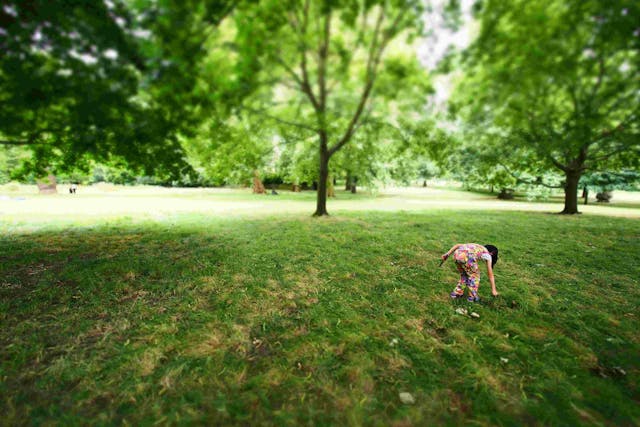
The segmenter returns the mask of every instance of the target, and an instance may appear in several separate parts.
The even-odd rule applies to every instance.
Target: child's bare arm
[[[445,260],[459,247],[463,244],[456,244],[446,253],[442,255],[442,259]]]
[[[492,290],[492,295],[494,296],[498,296],[499,294],[496,289],[494,276],[491,263],[490,260],[487,264],[488,275],[490,282]]]

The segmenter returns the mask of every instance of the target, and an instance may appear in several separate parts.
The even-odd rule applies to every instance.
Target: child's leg
[[[478,294],[478,290],[480,282],[480,276],[478,270],[468,275],[468,279],[466,283],[470,295],[468,299],[471,301],[478,301],[479,299]]]
[[[455,289],[451,292],[450,296],[453,298],[462,297],[464,294],[464,285],[465,287],[467,281],[467,277],[466,273],[464,269],[460,264],[456,263],[456,265],[460,273],[460,279]]]
[[[456,297],[462,297],[464,294],[464,290],[463,285],[464,287],[464,282],[462,278],[461,279],[457,284],[456,288],[454,289],[450,295],[455,298]]]

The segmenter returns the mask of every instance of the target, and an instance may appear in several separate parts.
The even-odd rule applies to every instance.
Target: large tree
[[[245,108],[314,134],[317,142],[316,148],[318,155],[318,182],[316,216],[328,215],[326,201],[330,159],[350,141],[367,116],[374,94],[378,73],[385,65],[385,53],[391,42],[402,34],[409,36],[418,32],[421,28],[422,2],[417,0],[331,1],[290,0],[284,1],[271,0],[252,4],[235,15],[237,34],[234,43],[240,64],[245,70],[241,88],[254,94],[250,103],[245,103]],[[280,107],[297,109],[295,116],[278,114]]]
[[[137,54],[132,38],[127,35],[126,29],[130,18],[122,3],[113,3],[74,1],[35,1],[4,1],[0,13],[0,49],[3,53],[0,59],[0,143],[4,145],[20,145],[32,148],[36,154],[36,163],[54,155],[72,162],[78,154],[97,149],[98,141],[108,139],[108,130],[122,125],[127,99],[136,94],[138,73],[144,63]]]
[[[367,108],[367,115],[359,123],[358,132],[354,133],[349,143],[332,156],[329,177],[340,179],[344,178],[347,190],[355,190],[358,185],[370,186],[391,180],[407,182],[413,175],[417,174],[416,147],[425,143],[424,139],[415,138],[415,132],[425,124],[424,116],[428,109],[425,104],[428,95],[433,92],[430,76],[411,51],[402,52],[398,49],[388,55],[376,78],[375,103]],[[307,130],[281,124],[280,129],[283,138],[281,148],[283,154],[296,163],[302,163],[299,167],[288,168],[297,174],[297,178],[305,177],[304,181],[318,181],[318,160],[317,136]],[[296,109],[289,108],[287,116],[296,119]],[[350,94],[334,92],[332,96],[348,98]],[[315,168],[308,168],[309,162],[314,162]],[[283,109],[279,108],[277,113],[284,113]],[[305,170],[312,173],[299,173]]]
[[[152,173],[162,169],[175,174],[185,166],[177,135],[186,119],[194,116],[188,107],[192,104],[195,81],[190,68],[204,50],[202,44],[206,39],[205,26],[217,24],[233,7],[234,1],[218,0],[138,0],[134,1],[114,0],[96,1],[74,0],[3,0],[0,14],[0,145],[29,147],[34,154],[27,163],[28,169],[42,172],[45,167],[55,170],[76,166],[91,158],[103,161],[115,156],[126,160],[132,167],[139,166]]]
[[[564,214],[578,213],[577,193],[580,177],[587,171],[594,171],[616,166],[637,166],[640,148],[640,77],[637,70],[640,60],[640,3],[632,0],[507,0],[488,0],[481,3],[477,12],[481,27],[479,37],[466,53],[466,75],[452,102],[453,106],[467,113],[465,117],[473,123],[475,132],[493,135],[493,142],[486,142],[496,154],[496,161],[519,178],[521,172],[538,173],[555,170],[562,174],[565,197]],[[532,182],[545,184],[541,178]]]

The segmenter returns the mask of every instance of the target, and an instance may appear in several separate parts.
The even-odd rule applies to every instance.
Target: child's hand
[[[441,256],[441,257],[443,261],[447,259],[450,256],[448,255],[450,254],[446,253]]]
[[[492,293],[493,296],[495,297],[499,296],[499,293],[495,290],[493,290]]]

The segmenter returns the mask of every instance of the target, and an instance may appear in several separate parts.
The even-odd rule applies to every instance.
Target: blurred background
[[[385,186],[427,186],[434,179],[507,197],[525,193],[531,200],[562,196],[565,213],[576,213],[579,198],[605,200],[610,190],[638,188],[640,81],[640,3],[632,0],[431,0],[325,0],[274,1],[190,0],[2,0],[0,12],[0,184],[37,184],[44,192],[53,185],[109,183],[129,185],[146,184],[183,187],[261,185],[267,189],[316,190],[319,216],[326,213],[326,198],[336,189],[353,192]]]

